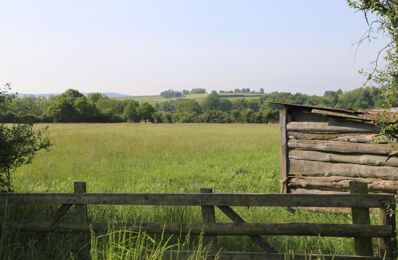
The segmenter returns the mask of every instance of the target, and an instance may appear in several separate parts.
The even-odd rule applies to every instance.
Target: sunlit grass
[[[15,176],[15,187],[21,191],[71,191],[73,179],[87,181],[89,191],[114,191],[137,192],[141,191],[166,192],[197,192],[202,187],[211,187],[218,191],[249,192],[278,192],[278,165],[279,161],[278,146],[278,128],[274,125],[253,125],[175,124],[171,125],[137,124],[62,124],[50,126],[51,139],[54,145],[50,152],[41,152],[32,165],[20,168]]]
[[[86,181],[89,192],[198,192],[201,187],[213,188],[215,192],[232,192],[275,193],[279,192],[279,129],[277,125],[252,124],[232,124],[226,125],[206,124],[51,124],[50,135],[54,145],[50,152],[41,152],[32,164],[19,168],[15,175],[15,187],[17,191],[64,192],[73,191],[73,181]],[[201,222],[200,207],[109,206],[89,206],[90,220],[97,222]],[[235,208],[247,222],[289,222],[350,223],[351,219],[349,215],[344,215],[303,211],[292,213],[283,208]],[[353,254],[353,239],[337,238],[295,237],[279,237],[273,236],[266,239],[278,250],[311,253]],[[230,250],[260,250],[247,237],[220,237],[219,241],[222,248]],[[216,212],[218,222],[230,222],[220,211]]]

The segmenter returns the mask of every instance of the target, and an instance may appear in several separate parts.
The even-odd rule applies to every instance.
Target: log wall
[[[398,157],[388,158],[389,154],[397,150],[384,139],[380,137],[378,127],[370,122],[350,117],[335,116],[335,112],[322,113],[322,109],[311,109],[285,106],[282,113],[286,114],[281,122],[281,128],[281,152],[281,184],[283,192],[290,193],[313,193],[348,192],[350,181],[360,181],[368,184],[370,192],[396,193],[398,189]]]

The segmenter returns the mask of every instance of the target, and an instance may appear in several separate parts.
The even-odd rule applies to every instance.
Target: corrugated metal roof
[[[306,105],[293,104],[280,102],[270,102],[270,104],[274,105],[280,108],[285,107],[305,111],[310,113],[319,114],[327,116],[341,117],[348,118],[365,121],[370,121],[374,122],[382,120],[387,122],[394,123],[398,121],[398,113],[386,110],[378,109],[365,110],[361,111],[359,110],[345,109],[341,109],[326,107]]]

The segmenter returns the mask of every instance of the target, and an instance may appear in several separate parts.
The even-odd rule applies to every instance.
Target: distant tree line
[[[279,111],[271,106],[269,102],[282,102],[298,104],[342,108],[365,109],[382,107],[383,101],[381,97],[382,88],[367,87],[345,92],[340,90],[334,91],[326,91],[323,96],[309,95],[297,93],[296,94],[281,92],[264,93],[258,96],[230,95],[213,91],[204,98],[199,100],[190,99],[182,97],[178,99],[172,99],[152,104],[145,102],[140,102],[130,99],[115,99],[109,98],[99,93],[91,93],[86,96],[76,90],[70,89],[60,95],[47,98],[39,97],[28,97],[16,98],[0,103],[0,122],[10,123],[25,122],[135,122],[173,123],[175,122],[188,123],[269,123],[278,121]],[[396,100],[394,106],[398,105]]]
[[[252,90],[249,88],[240,88],[242,89],[237,88],[233,90],[221,90],[218,92],[223,93],[229,93],[242,94],[240,93],[247,94],[264,94],[265,92],[263,88],[260,88],[257,92],[256,90]]]
[[[184,89],[182,92],[171,89],[161,92],[160,95],[161,96],[165,98],[173,98],[180,97],[191,94],[204,94],[206,93],[206,89],[202,88],[194,88],[190,90],[188,90]]]
[[[192,90],[188,90],[184,89],[183,92],[184,95],[193,94],[204,94],[206,93],[206,89],[202,88],[193,88]]]
[[[160,97],[161,96],[165,98],[181,97],[183,96],[183,92],[172,90],[174,89],[170,89],[165,91],[164,91],[160,93]]]
[[[186,95],[193,94],[203,94],[207,93],[206,89],[202,88],[193,88],[192,90],[188,90],[184,89],[182,92],[171,89],[161,92],[160,95],[161,96],[165,98],[171,98],[182,97]],[[256,90],[252,90],[249,88],[244,88],[238,89],[238,88],[234,90],[220,90],[219,93],[222,94],[264,94],[265,92],[263,88],[260,88],[257,92]],[[214,90],[211,92],[215,92],[217,93],[218,92]]]

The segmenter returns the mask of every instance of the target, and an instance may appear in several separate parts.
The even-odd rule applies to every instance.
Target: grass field
[[[278,169],[279,153],[278,127],[269,125],[256,125],[176,124],[55,124],[50,127],[50,137],[54,145],[50,152],[41,152],[32,165],[20,168],[15,176],[17,189],[23,191],[72,191],[71,182],[78,179],[87,181],[90,191],[147,191],[196,192],[202,187],[213,187],[216,191],[252,192],[278,192]]]
[[[217,192],[236,192],[279,193],[279,129],[277,125],[251,124],[120,124],[52,124],[50,128],[50,136],[54,145],[49,152],[40,152],[32,164],[19,168],[15,175],[15,187],[17,191],[72,191],[72,182],[77,180],[86,181],[89,191],[150,192],[198,192],[201,187],[211,187]],[[98,206],[90,208],[90,218],[94,221],[157,221],[200,222],[200,212],[198,207],[155,207]],[[318,213],[303,211],[292,213],[283,208],[237,208],[244,219],[254,222],[305,222],[350,223],[350,216],[327,213]],[[305,237],[269,237],[268,241],[281,251],[345,254],[353,253],[353,239]],[[219,240],[224,248],[232,250],[259,250],[248,238],[225,237]],[[228,221],[218,211],[217,216],[218,221]],[[34,214],[28,212],[30,219]]]

